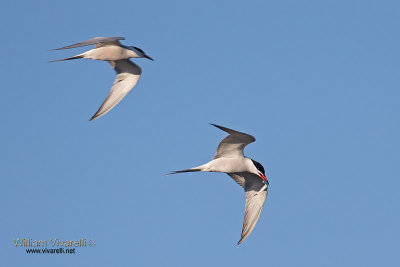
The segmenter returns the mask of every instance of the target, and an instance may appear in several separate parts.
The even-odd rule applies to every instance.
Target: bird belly
[[[103,46],[105,47],[101,47],[93,49],[82,54],[85,58],[88,58],[96,60],[112,60],[112,61],[131,58],[133,55],[133,51],[124,48],[119,46]]]
[[[234,172],[244,172],[248,171],[248,167],[247,165],[246,158],[219,158],[210,162],[209,169],[208,171],[213,172],[236,173]]]

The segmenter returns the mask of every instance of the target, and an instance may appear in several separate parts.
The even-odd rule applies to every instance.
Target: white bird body
[[[254,228],[258,220],[267,196],[269,182],[265,175],[264,167],[259,163],[245,156],[243,152],[246,145],[255,141],[254,137],[250,135],[220,126],[211,124],[222,130],[230,134],[222,140],[218,146],[214,159],[207,163],[193,168],[171,172],[170,174],[189,172],[221,172],[226,173],[238,184],[244,189],[246,194],[244,219],[241,237],[238,244],[244,241]]]
[[[133,58],[139,58],[139,56],[133,51],[122,46],[112,45],[108,45],[110,46],[104,46],[96,48],[93,49],[78,55],[76,56],[81,56],[85,58],[96,60],[113,60],[113,61],[117,60]]]
[[[195,169],[199,169],[200,171],[207,172],[221,172],[226,173],[253,172],[257,172],[257,169],[255,168],[253,163],[251,159],[246,157],[241,157],[227,158],[223,157],[221,158],[213,159],[213,160],[203,165],[196,167],[192,168]]]
[[[118,74],[106,99],[96,113],[90,120],[93,120],[102,116],[108,112],[122,100],[132,89],[137,83],[141,75],[141,68],[128,59],[131,58],[143,58],[143,57],[154,60],[148,56],[139,48],[132,46],[125,46],[118,41],[126,39],[122,37],[97,37],[86,41],[71,45],[59,48],[53,50],[58,50],[67,49],[90,45],[95,45],[95,48],[72,57],[58,60],[51,61],[51,62],[86,58],[96,60],[108,61]]]

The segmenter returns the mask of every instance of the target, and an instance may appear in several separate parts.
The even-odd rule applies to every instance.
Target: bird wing
[[[246,197],[245,200],[245,209],[243,226],[241,235],[241,239],[239,240],[238,244],[242,243],[250,234],[254,228],[259,218],[268,193],[268,185],[264,190],[259,192],[265,185],[262,181],[257,175],[245,172],[241,173],[232,173],[228,174],[231,178],[244,188]]]
[[[116,45],[120,46],[121,45],[119,41],[120,40],[125,40],[125,38],[123,37],[95,37],[97,38],[90,39],[86,41],[78,43],[55,49],[52,50],[58,50],[67,49],[85,46],[91,45],[95,44],[97,48],[101,46],[108,45]]]
[[[253,136],[240,132],[214,124],[210,124],[230,134],[222,140],[219,144],[215,156],[212,158],[215,159],[222,157],[230,157],[228,158],[237,157],[244,157],[244,150],[245,146],[255,141],[256,140]]]
[[[108,112],[123,99],[126,95],[137,83],[141,75],[141,69],[138,65],[127,59],[123,59],[125,60],[108,61],[115,70],[117,74],[117,76],[113,84],[109,94],[101,106],[96,113],[90,120],[91,121],[102,116]]]
[[[244,189],[245,187],[245,179],[243,175],[236,173],[229,173],[228,175],[239,185]]]

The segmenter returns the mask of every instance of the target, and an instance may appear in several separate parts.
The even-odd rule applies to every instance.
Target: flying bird
[[[245,206],[244,219],[241,238],[237,244],[242,243],[250,234],[254,228],[258,220],[267,196],[268,190],[269,182],[265,174],[265,169],[261,164],[254,160],[244,156],[244,147],[251,143],[255,142],[255,138],[250,135],[214,124],[210,124],[230,134],[222,140],[219,144],[215,155],[211,161],[203,165],[188,169],[178,171],[174,171],[168,174],[184,173],[187,172],[221,172],[226,173],[238,184],[245,190]]]
[[[90,120],[91,121],[104,115],[120,102],[132,89],[137,83],[141,75],[141,68],[128,59],[131,58],[146,58],[152,60],[142,49],[134,46],[127,46],[123,45],[118,41],[126,39],[123,37],[97,37],[86,41],[52,50],[58,50],[67,49],[91,45],[95,45],[94,49],[72,57],[52,61],[50,62],[87,58],[97,60],[104,60],[109,62],[116,72],[117,76],[107,97],[98,110]]]

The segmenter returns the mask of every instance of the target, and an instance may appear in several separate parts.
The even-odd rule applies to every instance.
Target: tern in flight
[[[108,61],[111,66],[115,69],[117,76],[107,97],[96,113],[90,120],[91,121],[104,115],[108,112],[122,100],[137,83],[141,75],[141,68],[128,59],[131,58],[146,58],[153,60],[152,58],[145,54],[143,50],[137,47],[122,45],[118,40],[124,40],[124,37],[97,37],[86,41],[52,50],[58,50],[67,49],[91,45],[95,45],[94,49],[75,56],[63,59],[51,61],[51,62],[86,58],[97,60],[103,60]]]
[[[221,172],[226,173],[238,184],[245,190],[245,206],[244,219],[241,237],[238,244],[242,243],[250,234],[257,223],[267,196],[269,183],[265,173],[264,167],[256,161],[244,156],[244,150],[245,146],[255,141],[254,137],[250,135],[220,126],[213,124],[212,125],[230,134],[222,140],[219,144],[215,155],[211,161],[203,165],[188,169],[178,171],[174,171],[168,174],[184,173],[187,172]]]

